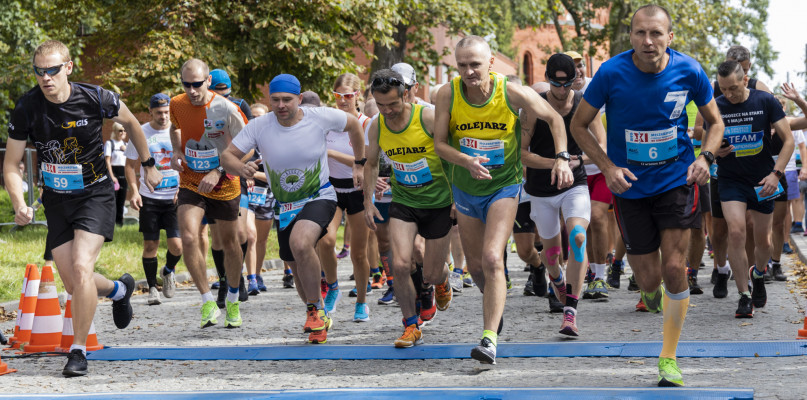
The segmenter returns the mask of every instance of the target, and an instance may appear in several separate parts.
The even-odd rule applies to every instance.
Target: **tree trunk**
[[[392,47],[387,47],[383,46],[378,43],[374,43],[373,53],[376,57],[371,64],[370,77],[377,70],[388,68],[397,63],[402,62],[405,52],[407,44],[407,33],[409,26],[400,23],[395,26],[395,31],[392,36],[392,37],[397,44]]]
[[[630,0],[629,1],[614,2],[611,9],[609,19],[609,24],[612,28],[610,35],[610,41],[609,52],[611,57],[628,50],[632,48],[630,41],[630,27],[629,23],[622,23],[625,19],[630,17],[633,11]]]

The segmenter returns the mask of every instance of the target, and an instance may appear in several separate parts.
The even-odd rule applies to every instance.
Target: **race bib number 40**
[[[730,144],[734,146],[734,152],[736,157],[742,157],[755,155],[760,153],[763,148],[763,142],[764,132],[752,132],[752,128],[751,125],[741,125],[739,126],[729,126],[725,127],[724,136]]]
[[[219,166],[219,158],[217,149],[203,150],[197,150],[186,148],[185,153],[185,157],[189,167],[193,171],[202,173],[211,171]]]
[[[465,137],[460,140],[460,148],[461,152],[473,157],[480,156],[486,157],[490,160],[481,164],[489,169],[501,168],[504,164],[505,159],[504,146],[504,142],[501,140],[484,140]]]
[[[46,187],[62,192],[66,192],[79,191],[84,189],[82,165],[78,164],[60,164],[42,163],[42,170],[44,182]]]
[[[432,175],[426,159],[422,157],[420,160],[410,163],[405,163],[393,161],[392,166],[397,184],[410,188],[421,187],[427,185],[433,182]]]
[[[626,145],[627,163],[632,165],[651,166],[657,166],[675,162],[678,158],[677,129],[675,126],[668,129],[653,131],[645,131],[625,130],[626,136]]]

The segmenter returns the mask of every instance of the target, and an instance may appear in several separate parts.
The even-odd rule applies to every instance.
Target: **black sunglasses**
[[[372,86],[377,87],[382,86],[386,84],[393,86],[400,86],[405,84],[401,81],[393,77],[384,78],[378,77],[373,80],[372,85]]]
[[[562,83],[557,81],[552,80],[548,80],[549,83],[553,86],[558,87],[562,87],[567,88],[573,85],[574,81],[574,79]]]
[[[38,67],[34,64],[33,67],[35,74],[41,77],[47,74],[52,77],[58,74],[65,65],[70,62],[69,60],[57,66],[42,68]]]
[[[204,81],[190,82],[182,81],[182,85],[186,88],[190,88],[192,86],[195,88],[199,88],[204,84],[206,83],[206,80],[202,80]]]

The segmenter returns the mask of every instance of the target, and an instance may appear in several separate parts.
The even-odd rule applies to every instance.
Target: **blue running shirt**
[[[688,119],[685,107],[692,100],[699,108],[712,100],[713,91],[707,75],[698,62],[686,55],[668,48],[669,61],[664,70],[656,74],[644,73],[637,68],[632,60],[633,50],[626,51],[605,62],[594,76],[584,95],[584,99],[593,107],[599,109],[606,105],[607,113],[607,154],[616,166],[627,168],[639,179],[631,182],[633,187],[618,196],[630,199],[650,197],[685,184],[687,168],[695,159],[691,142],[687,134]]]

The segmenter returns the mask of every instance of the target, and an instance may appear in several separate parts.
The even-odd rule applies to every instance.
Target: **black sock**
[[[219,280],[222,281],[226,279],[226,271],[224,265],[224,250],[218,250],[212,249],[212,256],[216,270],[219,276]]]
[[[245,242],[241,244],[242,254],[242,263],[245,259],[248,245],[248,242],[245,241]]]
[[[573,308],[576,310],[577,308],[578,303],[578,299],[567,295],[566,298],[565,306]],[[571,285],[567,283],[567,293],[571,293]]]
[[[415,272],[411,274],[411,277],[415,288],[416,296],[420,295],[424,288],[423,275],[423,268],[422,264],[416,264],[416,268]]]
[[[535,243],[534,241],[534,246],[537,251],[540,252],[543,250],[543,244],[541,243]]]
[[[181,257],[181,253],[180,255],[175,255],[170,252],[170,250],[166,250],[166,265],[168,269],[169,270],[174,272],[175,268]]]
[[[147,258],[143,257],[142,260],[144,270],[147,282],[149,288],[157,286],[157,278],[156,278],[158,266],[158,259],[155,257],[151,258]]]

